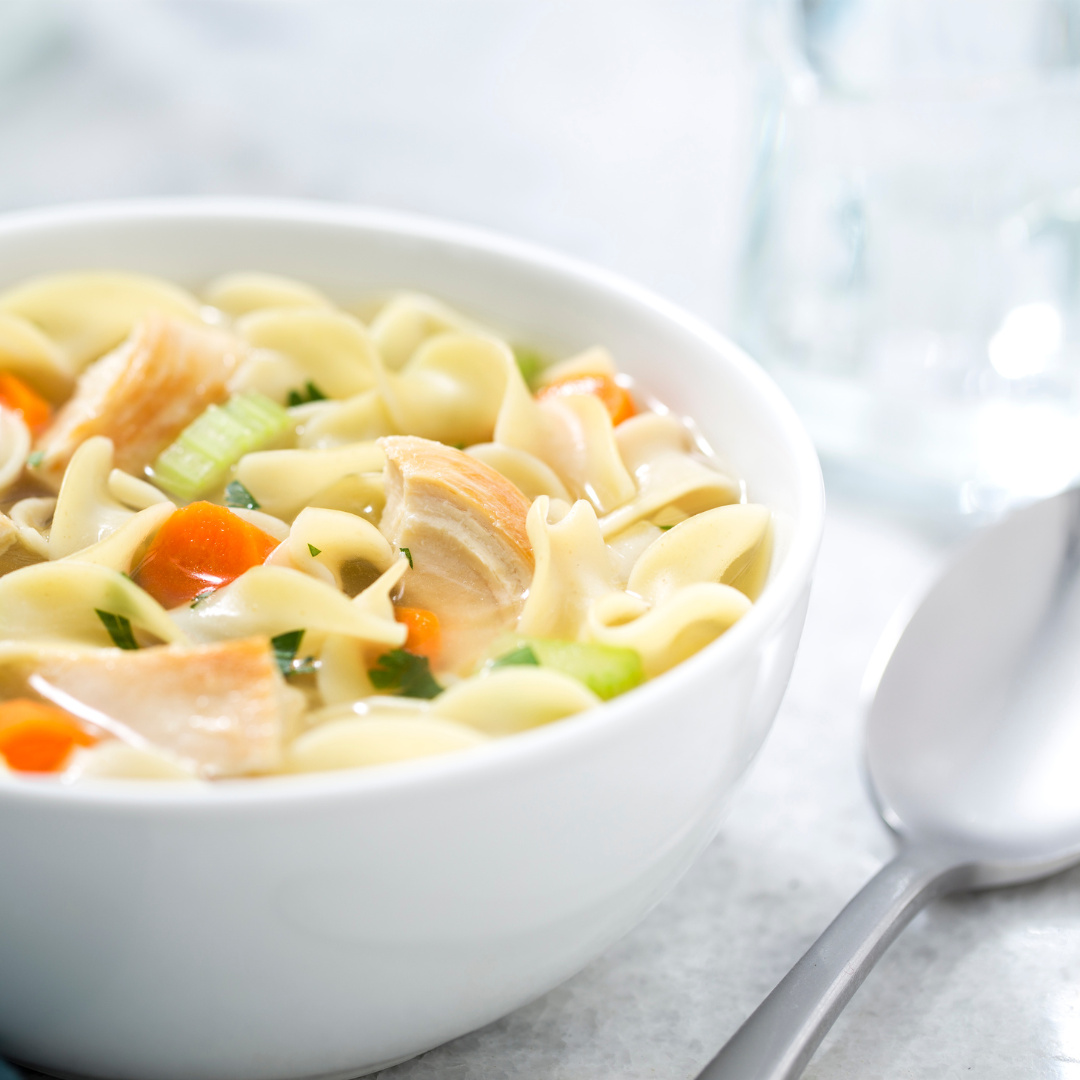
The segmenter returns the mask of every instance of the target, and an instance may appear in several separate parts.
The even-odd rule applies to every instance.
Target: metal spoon
[[[854,898],[702,1072],[698,1080],[792,1080],[800,1075],[831,1025],[883,952],[919,910],[942,893],[1015,884],[1051,875],[1080,859],[1080,493],[1074,490],[1030,506],[979,535],[957,557],[914,611],[902,611],[879,645],[864,684],[866,711],[865,758],[870,791],[882,816],[901,842],[898,854]]]

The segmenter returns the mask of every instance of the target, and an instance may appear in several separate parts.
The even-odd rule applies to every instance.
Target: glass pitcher
[[[1080,474],[1080,2],[1076,0],[759,0],[753,22],[762,62],[761,142],[752,189],[736,309],[736,332],[748,350],[771,370],[802,414],[834,482],[873,497],[980,516],[1066,487]]]

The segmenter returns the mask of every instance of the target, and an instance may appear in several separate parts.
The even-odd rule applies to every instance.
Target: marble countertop
[[[578,254],[642,281],[722,327],[727,324],[754,136],[754,88],[742,2],[598,5],[409,0],[400,4],[168,2],[5,2],[0,4],[0,210],[94,198],[187,193],[286,195],[365,202],[456,218],[517,234]],[[691,1078],[891,852],[891,840],[870,806],[860,779],[858,688],[870,653],[895,606],[932,576],[948,545],[933,534],[880,516],[833,493],[803,644],[775,726],[713,845],[640,927],[564,986],[494,1024],[381,1074],[387,1080],[615,1080]],[[815,1080],[1080,1077],[1080,870],[1044,883],[937,902],[906,930],[850,1004],[805,1074]]]

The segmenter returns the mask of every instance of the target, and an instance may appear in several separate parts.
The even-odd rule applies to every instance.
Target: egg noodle
[[[636,394],[602,346],[549,363],[428,295],[397,293],[353,315],[304,283],[267,274],[233,273],[210,283],[201,298],[150,276],[100,272],[59,275],[29,281],[0,297],[0,783],[45,774],[68,783],[106,777],[206,780],[365,766],[468,748],[579,713],[654,678],[713,641],[744,614],[763,588],[773,553],[771,514],[744,500],[740,483],[718,469],[685,422]]]

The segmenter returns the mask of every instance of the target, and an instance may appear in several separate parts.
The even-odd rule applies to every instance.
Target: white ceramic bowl
[[[657,903],[715,834],[723,809],[774,717],[793,664],[822,527],[822,483],[814,450],[791,408],[768,377],[730,342],[683,312],[621,279],[530,246],[464,228],[376,211],[258,201],[166,201],[69,208],[0,217],[0,289],[36,274],[88,267],[147,271],[195,288],[225,270],[257,269],[297,276],[344,302],[390,286],[426,290],[487,319],[518,340],[563,352],[602,342],[626,371],[675,410],[693,416],[714,448],[746,482],[750,497],[775,510],[779,539],[771,579],[757,605],[726,635],[674,670],[602,708],[468,753],[360,771],[216,784],[193,793],[161,784],[118,782],[68,791],[47,783],[0,783],[0,1053],[60,1074],[116,1080],[277,1080],[360,1076],[490,1022],[557,985],[622,936]]]

